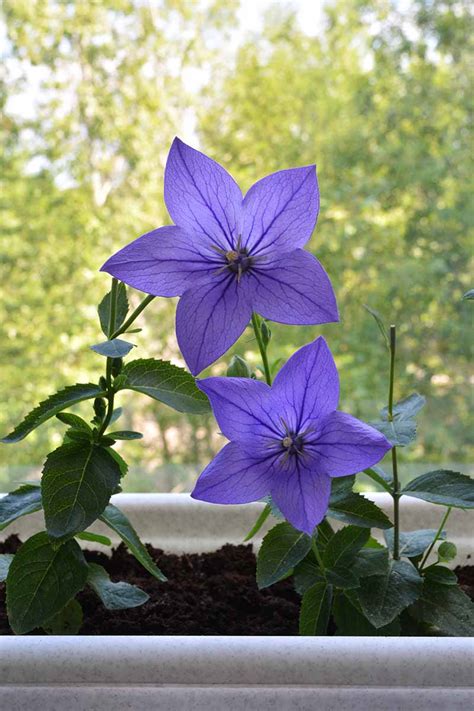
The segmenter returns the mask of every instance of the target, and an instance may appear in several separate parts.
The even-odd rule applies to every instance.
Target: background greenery
[[[281,168],[317,162],[321,193],[321,215],[310,246],[329,272],[338,296],[342,323],[318,328],[274,326],[271,356],[287,358],[296,347],[323,333],[328,339],[341,371],[343,408],[369,421],[386,401],[388,359],[374,322],[362,307],[367,303],[399,326],[398,398],[416,389],[428,397],[417,445],[406,452],[404,472],[420,470],[427,461],[470,469],[468,365],[472,303],[460,300],[470,284],[469,261],[472,257],[470,161],[472,22],[468,2],[453,0],[333,0],[324,4],[317,33],[309,36],[297,18],[298,3],[277,3],[266,15],[262,30],[238,31],[239,0],[111,0],[4,0],[4,57],[0,89],[2,108],[0,318],[0,431],[5,433],[37,402],[62,384],[97,379],[104,362],[87,347],[101,339],[95,306],[110,283],[98,269],[108,256],[144,232],[169,221],[162,198],[164,162],[175,133],[202,149],[227,167],[245,190],[261,176]],[[200,467],[221,444],[213,421],[181,416],[138,395],[127,400],[123,425],[145,432],[145,440],[123,444],[132,466],[128,490],[187,490]],[[61,424],[55,423],[34,432],[24,443],[0,450],[0,489],[39,472],[48,449],[61,440]],[[144,316],[145,331],[135,337],[142,356],[166,357],[182,365],[173,330],[175,303],[165,299],[154,301]],[[257,363],[256,346],[249,330],[233,350]],[[222,361],[212,371],[220,374],[226,367]]]

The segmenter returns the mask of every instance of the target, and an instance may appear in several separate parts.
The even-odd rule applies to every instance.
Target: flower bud
[[[271,330],[268,325],[266,321],[262,321],[260,327],[262,339],[263,344],[265,348],[267,347],[271,339],[271,334],[272,336]]]
[[[248,378],[252,377],[252,372],[247,362],[241,357],[237,355],[234,355],[227,370],[227,377],[235,377]]]
[[[106,405],[104,399],[100,398],[95,398],[94,403],[94,411],[96,416],[101,420],[102,420],[106,413]]]

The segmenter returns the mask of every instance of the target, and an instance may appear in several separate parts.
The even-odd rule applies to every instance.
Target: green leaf
[[[121,473],[121,479],[128,473],[128,464],[121,456],[117,451],[111,448],[107,448],[107,452],[112,456],[118,465]]]
[[[258,517],[254,525],[243,540],[246,542],[252,539],[256,535],[263,525],[271,512],[271,508],[269,504],[267,504],[262,511]]]
[[[326,570],[326,578],[329,583],[340,589],[354,589],[359,587],[359,579],[355,574],[355,573],[343,565]]]
[[[464,294],[462,298],[465,300],[474,300],[474,289],[470,289]]]
[[[390,350],[390,342],[388,334],[380,312],[364,304],[364,308],[372,315],[375,320],[384,340],[386,347]]]
[[[337,630],[337,635],[352,636],[398,636],[400,633],[400,626],[398,620],[394,620],[390,624],[379,629],[375,628],[364,616],[358,604],[357,599],[353,593],[336,595],[334,602],[332,611]]]
[[[365,470],[364,469],[364,473],[381,486],[386,492],[391,492],[392,477],[384,472],[380,467],[373,467]]]
[[[7,495],[0,498],[0,531],[4,529],[11,523],[22,516],[41,510],[42,506],[41,494],[41,490],[38,486],[30,484],[25,484]]]
[[[78,633],[83,623],[83,614],[81,606],[76,599],[71,599],[62,610],[42,625],[45,632],[50,635],[74,635]]]
[[[354,474],[349,476],[333,478],[331,484],[331,492],[329,506],[332,506],[345,499],[353,493],[353,487],[355,483],[355,478]]]
[[[299,631],[300,635],[309,636],[319,636],[326,635],[331,610],[332,596],[332,586],[324,582],[317,582],[306,591],[303,595],[299,621]]]
[[[71,540],[62,545],[53,547],[47,533],[40,532],[27,540],[18,550],[10,567],[7,579],[7,607],[10,624],[15,633],[24,634],[42,625],[57,613],[84,587],[87,577],[88,567],[77,541]]]
[[[118,420],[123,413],[123,408],[119,407],[113,410],[112,416],[109,424],[112,424]]]
[[[474,479],[457,472],[446,470],[436,470],[420,476],[408,483],[403,489],[401,493],[410,496],[424,500],[432,503],[461,508],[474,508]]]
[[[302,595],[317,582],[323,582],[325,579],[320,568],[315,560],[314,556],[311,552],[294,568],[294,586],[296,591],[301,595]]]
[[[376,548],[369,548],[365,547],[360,550],[355,557],[351,565],[352,572],[359,577],[368,577],[374,575],[384,575],[388,572],[389,562],[388,550],[384,547]]]
[[[345,498],[338,500],[334,503],[330,502],[330,506],[326,515],[331,518],[353,525],[365,528],[372,528],[372,527],[384,529],[390,528],[392,524],[390,520],[382,510],[378,506],[368,499],[361,495],[356,493],[351,493]]]
[[[399,421],[403,421],[412,420],[424,406],[426,403],[426,398],[415,392],[397,403],[393,407],[393,419]],[[382,419],[388,420],[388,408],[384,408],[381,412]]]
[[[398,446],[402,447],[407,446],[416,439],[416,422],[413,420],[394,420],[392,421],[381,420],[369,423],[385,436],[393,446]]]
[[[424,569],[423,573],[426,579],[431,583],[447,585],[457,585],[458,580],[456,574],[448,568],[442,565],[434,564]]]
[[[143,439],[143,434],[135,431],[115,431],[113,432],[107,432],[107,436],[115,440],[134,440]]]
[[[88,433],[84,430],[80,430],[72,428],[69,428],[65,433],[63,442],[67,443],[68,442],[73,442],[91,443],[93,439],[92,429]]]
[[[325,568],[334,568],[338,566],[346,565],[351,562],[357,552],[363,547],[370,537],[370,532],[368,529],[350,525],[343,528],[336,532],[333,537],[329,540],[326,546],[323,557],[323,561]]]
[[[195,381],[190,373],[166,361],[151,359],[139,359],[128,363],[123,368],[122,375],[126,376],[126,383],[122,388],[137,391],[166,404],[178,411],[199,414],[210,412],[210,406],[207,396],[196,386]]]
[[[409,558],[413,558],[422,555],[425,551],[432,543],[437,533],[437,529],[421,529],[416,531],[406,532],[401,532],[399,538],[399,555]],[[388,547],[393,553],[394,530],[392,529],[384,532],[384,536]],[[446,538],[446,532],[444,531],[439,534],[440,538]]]
[[[409,561],[391,561],[391,562],[385,575],[375,575],[361,579],[359,588],[357,592],[360,605],[363,613],[368,620],[377,628],[383,627],[393,621],[401,612],[418,599],[422,592],[422,586],[423,582],[415,567]]]
[[[13,560],[14,556],[13,554],[0,554],[0,582],[4,582],[6,580],[10,566]]]
[[[238,355],[234,355],[232,358],[227,370],[226,376],[229,377],[252,378],[252,371],[246,360]]]
[[[461,637],[474,635],[474,606],[472,601],[458,586],[442,584],[427,576],[424,582],[422,596],[409,610],[410,614],[418,620],[437,628],[442,634]]]
[[[457,555],[457,548],[455,544],[451,542],[445,541],[439,547],[437,553],[439,561],[444,562],[449,562],[455,559]]]
[[[57,419],[66,424],[70,427],[77,430],[86,432],[91,434],[92,429],[87,422],[77,415],[70,413],[65,412],[61,412],[56,415]]]
[[[133,344],[118,338],[117,338],[90,346],[91,350],[105,357],[114,358],[124,358],[135,346]]]
[[[149,595],[139,588],[135,586],[122,581],[115,583],[111,581],[108,573],[103,567],[97,564],[91,563],[89,566],[89,571],[87,581],[90,586],[96,593],[106,608],[110,610],[128,609],[140,606],[149,601]]]
[[[311,537],[304,533],[295,529],[287,521],[278,524],[269,531],[264,538],[257,557],[257,583],[260,590],[267,587],[281,579],[287,572],[295,567],[306,555],[311,547]]]
[[[69,386],[52,395],[42,402],[26,416],[24,420],[7,436],[0,440],[3,443],[12,443],[17,442],[25,438],[28,434],[61,411],[85,400],[95,398],[106,394],[96,385],[90,383],[88,384],[77,384],[73,386]]]
[[[100,517],[102,521],[118,534],[135,557],[147,571],[160,581],[167,581],[166,577],[156,565],[144,545],[139,538],[136,532],[123,512],[113,505],[109,504]]]
[[[118,282],[116,293],[116,305],[115,322],[112,326],[112,332],[116,331],[124,322],[129,308],[125,284]],[[102,330],[105,336],[109,336],[110,307],[111,301],[111,292],[109,292],[103,298],[98,307],[98,312]]]
[[[48,455],[43,470],[41,491],[47,531],[53,538],[59,538],[82,531],[92,524],[104,510],[119,483],[121,474],[119,466],[108,450],[92,444],[85,446],[80,443],[64,444]]]
[[[108,546],[112,546],[112,541],[107,537],[99,534],[91,533],[93,532],[84,531],[76,535],[76,538],[85,541],[97,543],[101,545]]]

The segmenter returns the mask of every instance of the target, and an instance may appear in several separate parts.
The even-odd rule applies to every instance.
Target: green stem
[[[265,376],[266,381],[268,385],[272,385],[272,379],[265,346],[264,347],[260,326],[259,317],[256,313],[252,313],[252,324],[261,355]]]
[[[400,522],[399,511],[400,487],[398,473],[397,451],[395,446],[391,449],[392,461],[393,487],[391,492],[393,500],[394,524],[393,558],[399,561]],[[393,404],[394,382],[396,344],[396,325],[390,325],[390,372],[388,402],[388,421],[393,422]]]
[[[443,529],[450,514],[453,507],[448,507],[433,540],[431,544],[427,550],[420,564],[419,570],[422,570],[434,546],[439,539]]]
[[[114,394],[112,379],[112,372],[113,358],[107,357],[106,362],[107,403],[107,409],[106,414],[99,429],[98,434],[99,439],[104,434],[110,422],[113,413],[114,403]],[[108,328],[108,335],[109,341],[116,336],[113,335],[116,318],[117,299],[118,287],[118,279],[112,278],[109,319]]]
[[[109,336],[110,341],[123,333],[133,324],[136,319],[142,312],[150,302],[156,298],[154,295],[149,295],[143,299],[143,300],[124,323],[115,331]]]

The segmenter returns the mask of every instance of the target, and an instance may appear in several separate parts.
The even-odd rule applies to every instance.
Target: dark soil
[[[143,606],[127,610],[107,611],[90,588],[85,588],[77,597],[83,608],[84,622],[80,634],[87,635],[297,635],[300,597],[294,590],[291,580],[283,581],[259,592],[255,580],[256,561],[251,545],[226,545],[218,551],[202,554],[171,555],[147,545],[150,554],[169,579],[163,583],[151,577],[122,544],[113,550],[111,557],[96,551],[85,551],[87,561],[99,563],[107,569],[113,581],[124,580],[140,587],[148,593],[150,600]],[[474,599],[474,565],[456,568],[460,587]],[[11,635],[5,608],[5,585],[0,582],[0,635]],[[15,536],[10,536],[4,543],[0,543],[0,553],[15,553],[22,542]],[[42,634],[41,629],[30,634]]]
[[[150,599],[144,606],[120,611],[107,611],[91,588],[86,588],[76,597],[83,607],[84,623],[79,634],[88,635],[297,635],[300,598],[289,579],[259,592],[255,580],[256,561],[250,545],[227,545],[215,552],[202,554],[172,555],[148,545],[148,551],[169,580],[164,583],[151,577],[122,544],[112,551],[111,557],[99,552],[84,552],[88,561],[99,563],[107,569],[113,581],[123,580],[136,585],[148,593]],[[5,585],[0,583],[0,635],[11,634],[5,610]],[[16,536],[12,536],[0,545],[0,553],[15,553],[21,543]]]

